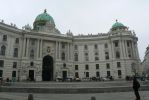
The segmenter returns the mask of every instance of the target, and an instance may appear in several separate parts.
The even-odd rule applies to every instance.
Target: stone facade
[[[8,25],[3,22],[0,22],[0,76],[4,79],[8,78],[14,80],[25,80],[29,79],[39,81],[45,80],[46,81],[54,80],[57,78],[70,78],[79,77],[80,79],[94,77],[104,77],[111,76],[116,79],[122,78],[123,80],[126,76],[130,76],[134,74],[139,72],[139,65],[140,61],[138,51],[137,43],[138,39],[135,34],[135,33],[131,31],[125,26],[120,25],[118,26],[118,22],[114,23],[117,25],[112,27],[108,33],[100,33],[96,35],[88,34],[90,35],[80,35],[74,36],[72,32],[69,31],[65,34],[61,34],[59,30],[55,28],[54,22],[52,19],[52,25],[50,20],[41,20],[41,14],[39,19],[37,17],[34,23],[35,28],[31,29],[29,25],[26,25],[23,29],[19,29],[12,25]],[[47,24],[43,24],[44,21]]]

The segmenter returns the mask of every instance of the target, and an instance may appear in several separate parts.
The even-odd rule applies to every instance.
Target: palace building
[[[139,65],[140,61],[137,44],[138,39],[133,31],[129,31],[128,27],[117,21],[113,24],[109,32],[105,33],[99,33],[95,35],[90,34],[86,35],[74,35],[70,30],[65,34],[63,34],[56,28],[55,23],[52,17],[45,11],[37,16],[33,24],[33,29],[28,25],[24,26],[22,29],[18,29],[14,24],[9,25],[4,23],[3,20],[0,23],[0,77],[4,79],[20,80],[21,81],[28,79],[38,81],[51,81],[56,80],[57,77],[64,78],[73,78],[77,77],[81,79],[85,78],[96,77],[106,77],[111,76],[115,79],[125,79],[126,76],[131,76],[135,73],[136,75],[139,71]]]

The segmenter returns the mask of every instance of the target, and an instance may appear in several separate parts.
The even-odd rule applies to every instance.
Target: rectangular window
[[[105,59],[108,60],[109,58],[109,52],[105,52]]]
[[[131,42],[127,41],[127,47],[130,47],[130,43]]]
[[[110,71],[107,71],[107,75],[108,77],[112,75],[111,74]]]
[[[96,72],[96,77],[100,77],[100,73],[98,72]]]
[[[88,70],[89,70],[89,66],[87,65],[85,65],[85,69]]]
[[[89,77],[89,72],[86,72],[86,77]]]
[[[13,62],[13,68],[17,68],[17,62]]]
[[[78,65],[75,65],[75,70],[78,70]]]
[[[62,43],[62,49],[65,49],[65,45],[66,44]]]
[[[108,48],[108,44],[106,42],[105,47],[106,48]]]
[[[75,77],[78,78],[79,78],[79,73],[77,72],[75,72]]]
[[[114,41],[115,48],[116,47],[120,46],[119,45],[119,42],[118,41]]]
[[[108,69],[110,69],[110,64],[108,62],[106,65],[107,70]]]
[[[74,47],[75,50],[78,50],[78,46],[76,44]]]
[[[96,43],[94,46],[94,49],[98,49],[98,45]]]
[[[19,38],[16,38],[15,43],[18,44],[19,44]]]
[[[3,41],[7,41],[7,35],[3,35]]]
[[[3,70],[0,70],[0,77],[3,77]]]
[[[16,71],[12,71],[12,77],[16,77]]]
[[[4,60],[0,60],[0,67],[4,67]]]
[[[121,70],[118,70],[118,75],[120,78],[122,74]]]
[[[119,62],[117,62],[117,68],[120,68],[121,67],[121,63]]]
[[[99,69],[99,64],[96,64],[96,69]]]
[[[84,45],[84,49],[87,50],[88,50],[88,46],[86,45]]]

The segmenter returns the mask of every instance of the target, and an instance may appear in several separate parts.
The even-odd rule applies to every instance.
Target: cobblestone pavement
[[[91,97],[94,96],[96,97],[96,100],[135,100],[135,97],[133,92],[121,92],[117,93],[102,93],[86,94],[33,94],[34,96],[34,100],[91,100]],[[27,100],[28,96],[28,93],[9,93],[1,92],[0,95],[0,100]],[[149,91],[140,91],[141,99],[142,100],[149,100]]]

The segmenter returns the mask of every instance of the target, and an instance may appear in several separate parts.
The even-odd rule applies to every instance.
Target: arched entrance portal
[[[53,58],[49,55],[45,56],[43,59],[42,72],[42,80],[45,81],[52,81],[53,79]]]

